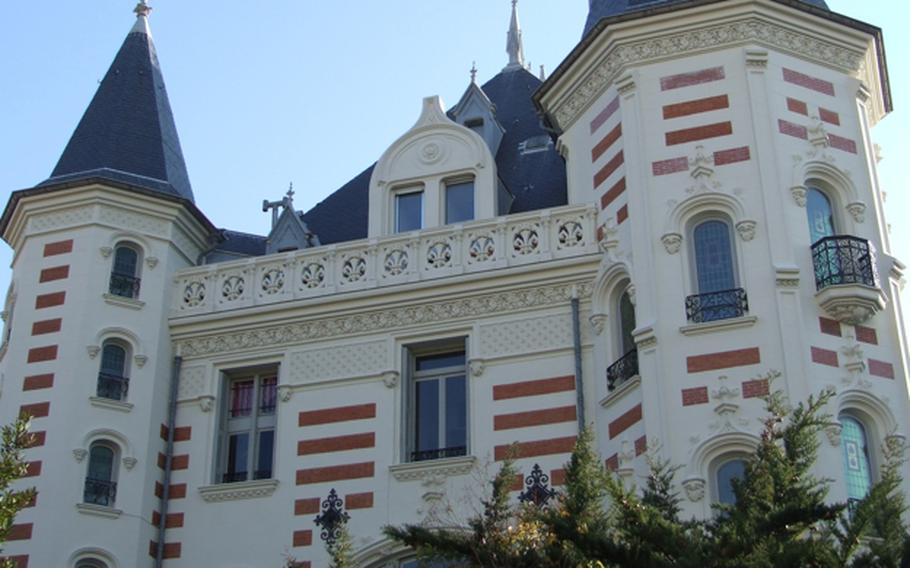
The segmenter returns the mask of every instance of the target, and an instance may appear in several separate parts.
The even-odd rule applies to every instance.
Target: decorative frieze
[[[292,384],[311,383],[350,378],[377,375],[389,368],[387,342],[382,340],[365,343],[351,344],[291,353],[288,358],[288,382]]]

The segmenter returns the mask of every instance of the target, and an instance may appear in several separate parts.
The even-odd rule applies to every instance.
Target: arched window
[[[126,400],[129,382],[128,375],[128,349],[116,341],[106,341],[102,346],[101,362],[97,385],[97,397],[120,401]]]
[[[635,313],[635,308],[628,291],[625,291],[620,295],[618,309],[619,317],[620,351],[624,355],[636,349],[633,333],[636,326]]]
[[[75,568],[108,568],[107,564],[100,560],[94,559],[83,559],[85,560],[80,560],[76,563]]]
[[[807,193],[806,207],[810,234],[810,243],[815,243],[823,238],[835,235],[835,227],[833,209],[831,202],[827,195],[820,190],[814,187],[809,187]]]
[[[687,318],[696,323],[718,320],[742,316],[747,309],[746,292],[737,286],[737,274],[733,249],[732,227],[726,220],[712,218],[700,222],[692,229],[692,253],[694,257],[696,294],[688,297],[686,301]]]
[[[634,341],[633,332],[636,326],[634,306],[629,291],[625,290],[620,294],[616,307],[618,329],[616,329],[618,340],[619,358],[607,368],[607,376],[608,390],[612,391],[633,377],[639,374],[637,347]]]
[[[116,446],[106,441],[99,441],[92,444],[89,451],[88,468],[85,481],[83,502],[88,504],[113,507],[116,496],[116,460],[118,452]]]
[[[843,464],[847,488],[848,503],[863,499],[868,493],[872,485],[872,470],[869,452],[868,439],[866,430],[862,423],[851,415],[840,415],[840,422],[842,427],[841,436],[841,443],[843,454]]]
[[[741,458],[736,458],[721,463],[716,469],[715,477],[716,499],[719,503],[728,504],[735,504],[736,498],[733,488],[733,480],[738,480],[744,478],[746,466],[746,461]]]
[[[139,294],[140,279],[139,274],[139,251],[133,246],[119,243],[115,248],[112,269],[110,277],[109,292],[113,295],[129,298],[137,298]]]

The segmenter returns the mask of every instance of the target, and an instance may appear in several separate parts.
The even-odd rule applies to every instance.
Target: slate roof
[[[265,254],[267,237],[241,232],[221,229],[222,242],[216,247],[215,251],[230,253],[248,256],[261,256]]]
[[[131,184],[193,201],[193,195],[155,48],[143,15],[126,38],[48,180],[40,185],[101,178]]]
[[[583,37],[602,19],[662,6],[677,4],[685,4],[691,0],[590,0],[589,12],[584,30]],[[801,0],[805,3],[828,10],[825,0]]]

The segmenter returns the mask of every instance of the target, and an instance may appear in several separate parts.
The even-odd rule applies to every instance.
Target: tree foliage
[[[566,483],[557,499],[544,507],[510,504],[509,489],[517,473],[512,459],[506,461],[492,482],[491,498],[483,501],[483,512],[470,520],[466,530],[409,525],[385,528],[386,535],[417,550],[421,558],[457,560],[471,567],[605,567],[760,568],[785,567],[910,567],[910,540],[902,516],[906,508],[900,477],[903,447],[885,448],[886,462],[881,469],[881,477],[865,498],[849,508],[845,503],[831,503],[827,498],[829,481],[811,475],[816,460],[819,434],[831,421],[823,410],[834,394],[827,390],[790,409],[779,392],[765,398],[767,411],[758,446],[748,459],[743,478],[733,482],[735,504],[714,504],[714,515],[706,519],[683,519],[674,479],[678,468],[658,459],[649,457],[650,473],[640,492],[626,486],[618,476],[605,470],[593,447],[592,436],[587,430],[580,435],[566,470]]]
[[[16,481],[27,475],[28,464],[24,458],[24,450],[32,446],[34,442],[33,435],[29,433],[29,425],[30,421],[28,415],[22,415],[13,423],[3,426],[0,430],[0,544],[5,543],[19,511],[28,506],[35,499],[37,492],[35,488],[17,489],[13,487]],[[1,565],[5,568],[13,568],[14,564],[9,560],[4,560]]]

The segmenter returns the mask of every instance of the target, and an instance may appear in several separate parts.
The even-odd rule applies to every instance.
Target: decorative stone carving
[[[516,254],[521,256],[528,255],[537,251],[539,246],[539,235],[535,229],[528,227],[519,228],[513,233],[512,240],[513,250]]]
[[[495,246],[493,238],[489,236],[482,235],[475,238],[470,243],[468,251],[469,257],[477,262],[483,262],[495,257]]]
[[[80,463],[84,460],[88,453],[86,449],[81,448],[77,448],[72,451],[75,460]]]
[[[608,317],[606,314],[599,313],[589,316],[589,321],[596,335],[601,335],[605,328],[606,322]]]
[[[755,73],[763,72],[767,69],[769,58],[769,54],[767,50],[749,49],[745,49],[745,59],[746,65],[749,71]]]
[[[427,248],[426,261],[429,268],[438,269],[451,265],[452,255],[452,249],[449,243],[442,242],[435,242]]]
[[[199,397],[198,401],[202,412],[207,413],[213,409],[214,405],[215,397],[210,395],[205,395],[200,397]]]
[[[138,354],[134,356],[134,360],[137,366],[140,368],[144,367],[144,366],[148,360],[148,358],[146,355]]]
[[[399,371],[395,370],[387,370],[382,373],[382,380],[385,386],[391,389],[396,387],[399,383],[400,375]]]
[[[863,323],[885,308],[887,299],[883,292],[880,288],[874,288],[858,284],[854,285],[830,286],[818,291],[815,296],[818,303],[831,317],[849,325],[858,325]]]
[[[672,255],[678,253],[680,249],[683,238],[681,234],[677,233],[669,233],[661,236],[661,241],[667,253]]]
[[[851,373],[851,379],[857,379],[865,372],[866,367],[864,351],[861,345],[852,334],[847,334],[845,337],[846,344],[840,350],[845,358],[844,367]]]
[[[689,159],[690,172],[690,176],[696,180],[696,184],[686,189],[687,194],[701,193],[709,191],[713,191],[719,188],[721,184],[715,180],[714,159],[713,154],[706,151],[703,145],[698,145],[695,149],[695,156]]]
[[[288,356],[288,382],[292,384],[315,383],[333,380],[363,377],[374,377],[389,368],[387,342],[383,340],[360,343],[355,343],[324,348],[293,352]]]
[[[800,207],[806,207],[807,201],[807,193],[808,191],[806,187],[801,185],[790,187],[790,191],[795,203]]]
[[[468,361],[471,374],[472,376],[477,377],[481,376],[484,372],[485,368],[485,360],[478,358],[473,358]]]
[[[268,479],[264,480],[258,480],[200,487],[199,490],[200,497],[207,502],[220,502],[267,497],[272,495],[275,491],[279,483],[277,479]]]
[[[570,314],[528,318],[481,326],[479,336],[480,356],[490,358],[571,348],[573,344],[573,336],[572,319]]]
[[[906,449],[906,438],[904,435],[897,433],[893,433],[885,436],[884,446],[884,450],[886,454],[886,458],[896,459],[902,461],[904,457]]]
[[[810,120],[810,124],[808,128],[808,141],[816,148],[824,149],[829,146],[828,134],[825,126],[818,116],[812,116]]]
[[[350,283],[359,281],[366,275],[366,262],[364,258],[357,256],[346,259],[342,267],[341,274],[343,281]]]
[[[113,248],[109,246],[103,246],[99,248],[102,257],[106,258],[110,257],[113,252]]]
[[[145,262],[149,269],[153,269],[158,265],[159,261],[158,257],[153,256],[149,256],[145,258]]]
[[[284,286],[284,271],[276,268],[274,268],[266,271],[262,276],[260,283],[261,290],[268,295],[273,295],[281,291]]]
[[[97,345],[87,345],[86,349],[90,358],[93,359],[97,356],[101,349],[101,347]]]
[[[729,377],[725,376],[719,377],[720,387],[711,391],[712,398],[716,400],[732,400],[740,397],[740,388],[730,388],[728,385]]]
[[[205,394],[206,388],[207,368],[203,365],[198,365],[194,366],[188,366],[183,368],[180,373],[178,389],[178,400],[184,400],[194,398]]]
[[[775,277],[776,279],[776,285],[780,288],[798,288],[800,280],[799,275],[799,268],[777,268]]]
[[[125,457],[121,459],[124,466],[127,470],[132,470],[138,462],[137,458],[133,457]]]
[[[301,283],[305,289],[312,289],[320,287],[323,285],[325,278],[325,270],[323,265],[318,263],[308,263],[303,268],[301,272]]]
[[[429,142],[422,147],[419,154],[421,162],[428,165],[439,162],[442,158],[444,154],[442,147],[435,142]]]
[[[293,389],[291,385],[283,384],[278,386],[277,391],[277,395],[279,400],[286,403],[290,401],[293,395]]]
[[[584,231],[582,226],[580,223],[573,221],[569,221],[559,226],[557,234],[557,238],[560,248],[574,247],[584,243]]]
[[[688,499],[693,502],[698,502],[704,499],[706,483],[704,479],[700,478],[693,478],[683,481],[682,483],[684,490]]]
[[[187,284],[184,289],[183,300],[184,305],[190,308],[196,307],[200,305],[205,301],[206,295],[205,285],[202,282],[194,281]]]
[[[384,269],[387,275],[392,276],[397,276],[405,272],[408,267],[408,253],[400,249],[395,249],[386,254],[384,262]]]
[[[618,94],[625,99],[629,99],[634,95],[636,87],[636,83],[631,75],[625,75],[617,80],[616,83]]]
[[[429,479],[434,480],[441,477],[443,479],[450,477],[466,475],[473,469],[476,463],[476,458],[472,456],[450,458],[419,462],[414,462],[394,465],[389,468],[396,481],[424,481]]]
[[[748,242],[753,240],[755,236],[757,223],[752,220],[743,220],[735,224],[736,229],[742,240]]]
[[[830,422],[825,426],[824,431],[831,446],[836,447],[840,446],[841,439],[842,425],[838,422]]]
[[[860,223],[865,223],[865,215],[866,207],[865,203],[857,201],[858,202],[849,203],[846,207],[847,210],[853,218],[855,222]]]

